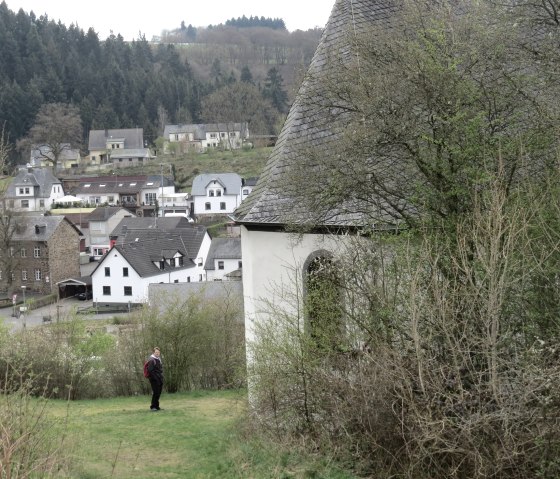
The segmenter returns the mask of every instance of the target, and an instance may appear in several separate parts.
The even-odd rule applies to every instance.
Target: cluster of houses
[[[191,193],[176,193],[173,178],[163,174],[123,176],[117,174],[102,176],[73,176],[58,178],[50,168],[27,165],[20,169],[4,194],[5,211],[9,211],[11,227],[2,227],[8,235],[9,251],[0,254],[0,291],[11,294],[25,288],[28,293],[45,294],[55,293],[64,298],[88,290],[94,301],[106,303],[144,303],[148,296],[148,285],[154,283],[183,283],[213,281],[239,281],[241,277],[241,248],[239,235],[234,228],[228,228],[229,237],[212,239],[204,224],[209,218],[228,217],[250,193],[256,182],[255,178],[244,179],[235,173],[205,174],[194,177]],[[81,276],[86,264],[95,268],[89,277]]]
[[[142,128],[118,129],[90,130],[88,144],[88,155],[82,156],[79,149],[73,148],[68,144],[64,144],[57,163],[57,170],[76,171],[80,168],[119,169],[134,166],[140,166],[155,159],[155,155],[148,147],[144,137]],[[248,123],[238,123],[192,124],[165,125],[163,146],[164,152],[183,152],[191,151],[202,153],[210,149],[219,148],[225,150],[241,149],[249,140],[249,134]],[[54,157],[48,145],[37,145],[30,151],[30,166],[40,167],[48,166],[52,161]]]

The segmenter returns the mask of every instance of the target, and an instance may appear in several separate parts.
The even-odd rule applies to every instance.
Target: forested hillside
[[[0,128],[4,127],[9,142],[14,145],[27,134],[41,105],[56,102],[73,104],[80,110],[85,142],[89,129],[143,127],[145,139],[152,144],[162,132],[165,124],[185,122],[249,121],[252,133],[270,134],[276,133],[292,96],[299,83],[319,39],[320,30],[290,33],[275,21],[265,26],[241,26],[234,19],[232,24],[199,28],[181,26],[173,38],[170,32],[163,41],[149,42],[145,37],[126,43],[118,33],[102,41],[92,28],[86,31],[72,25],[67,26],[43,16],[11,11],[3,1],[0,5]],[[12,161],[19,161],[19,152],[14,147]],[[186,44],[188,30],[194,37]]]

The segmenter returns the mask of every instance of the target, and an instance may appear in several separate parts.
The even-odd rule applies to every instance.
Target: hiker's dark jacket
[[[149,357],[148,365],[149,379],[159,383],[163,385],[163,367],[162,363],[160,359],[154,356]]]

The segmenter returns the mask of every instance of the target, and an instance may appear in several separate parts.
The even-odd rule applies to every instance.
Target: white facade
[[[23,185],[15,185],[15,197],[8,198],[8,206],[15,211],[25,211],[42,212],[50,210],[55,200],[64,196],[64,191],[61,183],[54,183],[50,189],[50,195],[47,197],[36,197],[37,190],[33,186]]]
[[[206,233],[199,250],[198,256],[195,260],[195,264],[192,268],[165,269],[161,274],[144,277],[139,275],[117,248],[112,248],[103,259],[92,275],[92,283],[93,301],[101,304],[106,303],[146,303],[148,299],[148,288],[151,283],[180,283],[204,281],[205,277],[204,265],[211,243],[210,236]]]
[[[230,214],[236,209],[239,204],[240,200],[238,195],[225,195],[227,196],[215,197],[209,196],[205,197],[200,196],[194,197],[194,215],[217,214]]]
[[[214,269],[207,269],[206,273],[206,277],[207,281],[223,281],[227,280],[226,275],[241,268],[242,264],[241,258],[237,259],[223,259],[217,258],[213,260],[214,265]]]
[[[296,313],[297,303],[294,299],[298,289],[302,287],[302,279],[304,264],[313,254],[322,251],[329,251],[334,257],[343,245],[347,237],[341,236],[330,236],[319,234],[307,234],[298,236],[288,233],[249,230],[244,226],[241,226],[241,237],[243,268],[243,286],[244,294],[246,338],[247,344],[254,340],[254,331],[255,323],[259,321],[265,321],[270,314],[265,305],[273,301],[275,311],[287,311]],[[300,299],[302,291],[298,292]]]

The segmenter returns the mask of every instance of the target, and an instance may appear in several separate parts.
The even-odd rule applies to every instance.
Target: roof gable
[[[224,193],[227,195],[239,195],[241,190],[242,181],[240,176],[235,173],[218,173],[214,174],[203,174],[199,175],[194,178],[191,191],[193,196],[206,196],[206,188],[214,181],[218,182],[224,189]]]

